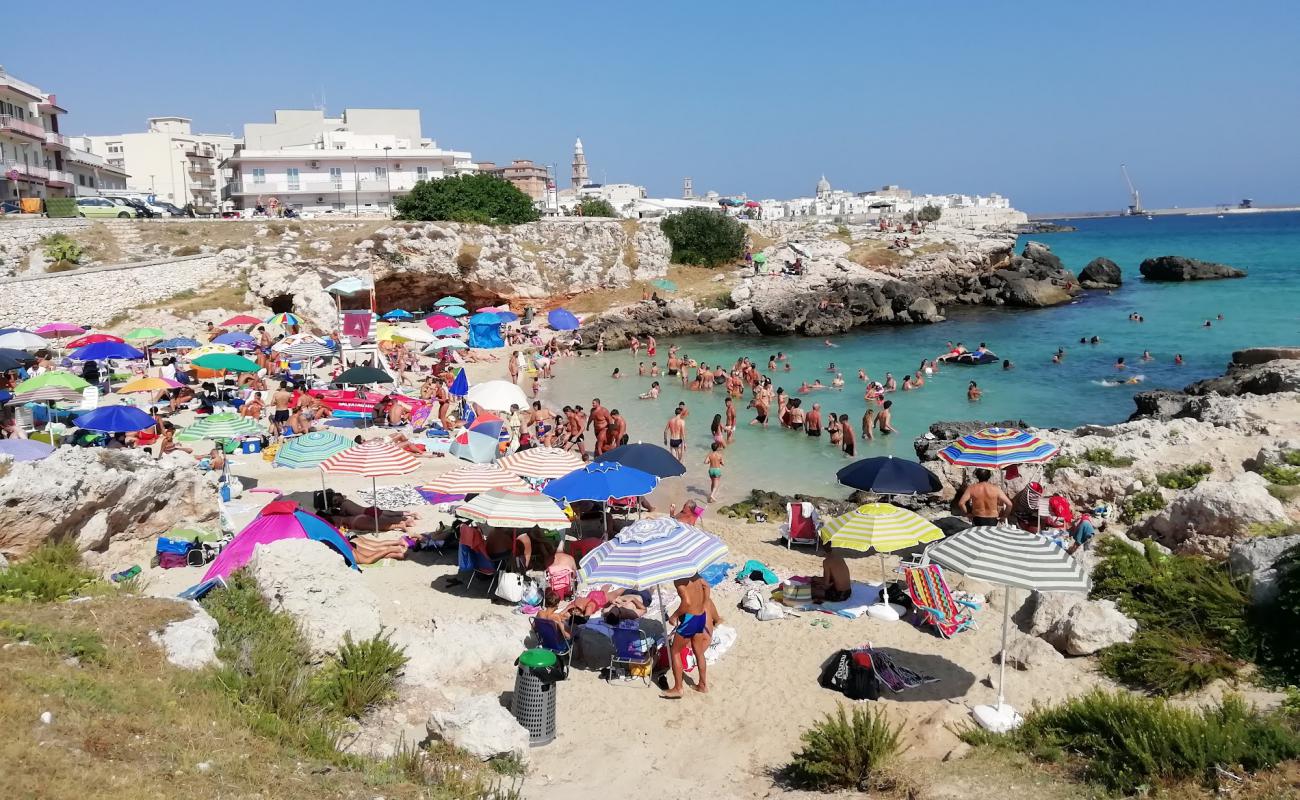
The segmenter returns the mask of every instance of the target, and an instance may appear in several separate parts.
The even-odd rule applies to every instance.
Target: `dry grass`
[[[578,313],[590,313],[602,311],[612,307],[638,302],[642,299],[642,293],[648,288],[669,299],[686,298],[696,299],[697,303],[716,304],[719,296],[730,291],[730,283],[712,280],[727,271],[686,265],[670,265],[667,278],[678,285],[677,293],[667,293],[653,288],[647,283],[637,283],[621,289],[604,289],[584,293],[560,304]]]
[[[779,240],[771,238],[761,234],[755,229],[751,227],[747,229],[750,242],[754,252],[758,252],[766,248],[777,244]]]
[[[92,261],[97,263],[110,264],[125,261],[125,255],[116,238],[106,225],[101,222],[96,222],[88,227],[74,232],[70,235],[83,249],[83,263]]]
[[[889,249],[888,243],[874,239],[866,239],[853,245],[845,257],[851,261],[865,267],[884,267],[893,266],[900,263],[905,259],[895,250]]]

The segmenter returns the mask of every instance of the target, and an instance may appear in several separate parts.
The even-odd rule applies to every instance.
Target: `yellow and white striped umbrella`
[[[866,552],[873,549],[879,553],[892,552],[943,538],[942,530],[916,513],[885,503],[870,503],[831,519],[823,527],[820,533],[823,542],[830,546]]]
[[[194,349],[185,354],[184,358],[191,361],[206,355],[219,354],[235,354],[238,352],[235,348],[228,345],[213,343],[209,343]]]

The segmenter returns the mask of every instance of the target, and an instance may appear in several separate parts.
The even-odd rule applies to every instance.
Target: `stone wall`
[[[7,277],[21,272],[26,266],[30,254],[39,248],[39,242],[43,237],[58,233],[72,234],[87,228],[94,223],[90,220],[78,218],[58,219],[35,218],[29,219],[0,220],[0,277]]]
[[[232,275],[232,259],[224,254],[208,254],[88,268],[57,273],[0,278],[0,326],[31,327],[55,320],[91,325],[100,325],[131,309],[167,299],[183,292],[197,290],[207,285],[227,281]]]

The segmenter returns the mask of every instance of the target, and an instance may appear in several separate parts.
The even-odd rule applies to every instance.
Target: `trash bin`
[[[549,650],[538,648],[525,651],[516,661],[517,671],[511,710],[513,716],[529,733],[530,747],[542,746],[554,740],[556,733],[556,680],[561,676],[557,656]]]

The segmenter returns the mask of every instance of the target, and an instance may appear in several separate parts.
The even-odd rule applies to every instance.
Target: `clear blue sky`
[[[217,3],[138,3],[129,1],[63,4],[59,13],[6,14],[0,60],[10,72],[53,92],[69,110],[64,132],[113,133],[141,129],[148,115],[189,115],[199,130],[241,132],[244,122],[269,120],[274,108],[311,108],[324,95],[331,113],[346,107],[419,107],[426,136],[483,160],[526,158],[560,165],[561,186],[567,185],[572,141],[582,136],[594,179],[645,184],[652,195],[678,196],[683,176],[691,175],[698,193],[710,189],[762,198],[808,195],[822,172],[839,188],[862,190],[892,182],[925,192],[1007,193],[1018,207],[1033,211],[1118,208],[1127,202],[1118,164],[1126,161],[1148,207],[1202,205],[1251,197],[1261,203],[1300,202],[1300,14],[1293,2],[960,2],[898,3],[741,0],[722,2],[311,2]]]

